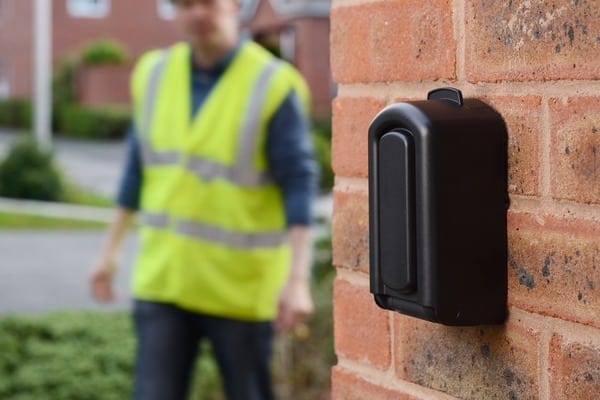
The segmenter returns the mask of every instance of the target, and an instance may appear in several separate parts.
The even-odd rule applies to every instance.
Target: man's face
[[[198,50],[216,50],[228,45],[232,35],[237,36],[237,18],[238,6],[236,0],[174,0],[177,11],[177,20],[187,40]]]

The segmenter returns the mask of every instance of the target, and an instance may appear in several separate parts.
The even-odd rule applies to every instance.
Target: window
[[[157,0],[157,10],[159,17],[169,20],[173,19],[175,15],[175,7],[172,1],[170,0]]]
[[[110,0],[67,0],[67,8],[69,15],[74,17],[95,18],[102,18],[108,15],[110,8]]]
[[[295,60],[295,33],[293,29],[289,28],[286,28],[281,31],[280,36],[280,52],[282,58],[293,63]]]

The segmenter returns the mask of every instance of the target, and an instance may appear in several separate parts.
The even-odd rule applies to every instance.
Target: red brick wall
[[[85,43],[94,40],[106,38],[113,38],[123,43],[129,50],[133,60],[146,50],[171,44],[180,37],[176,26],[174,22],[160,18],[156,8],[156,0],[143,0],[111,1],[110,14],[104,18],[77,18],[69,15],[65,4],[66,0],[53,0],[53,33],[54,59],[56,60],[66,53],[80,50]]]
[[[32,2],[19,0],[2,0],[0,15],[0,62],[4,71],[10,81],[10,97],[26,98],[33,89],[31,66],[33,54],[33,50],[31,46],[31,40],[33,31],[32,26]]]
[[[86,42],[105,38],[113,38],[124,44],[130,52],[131,58],[129,65],[143,52],[149,49],[167,45],[179,39],[179,34],[173,22],[159,18],[156,8],[156,0],[144,0],[112,1],[109,15],[104,18],[83,18],[70,16],[67,12],[66,0],[53,0],[52,4],[53,22],[53,38],[52,47],[53,59],[55,63],[68,53],[79,51]],[[33,0],[2,0],[2,11],[8,10],[7,15],[2,14],[0,21],[0,60],[8,61],[11,78],[11,97],[30,97],[32,90],[32,61],[33,45],[32,36]],[[128,91],[125,87],[117,97],[126,100]]]
[[[600,8],[596,0],[516,1],[447,0],[351,0],[333,2],[331,21],[331,61],[334,81],[339,82],[339,93],[333,104],[333,165],[336,176],[333,225],[334,260],[338,273],[334,289],[335,346],[338,360],[332,375],[332,399],[398,399],[402,400],[483,399],[599,400],[600,394],[600,155]],[[479,97],[495,107],[505,118],[509,131],[509,190],[512,202],[508,215],[509,247],[509,317],[505,325],[462,328],[441,326],[377,308],[369,292],[367,150],[367,124],[384,105],[397,101],[424,99],[428,90],[443,86],[458,86],[466,97]]]

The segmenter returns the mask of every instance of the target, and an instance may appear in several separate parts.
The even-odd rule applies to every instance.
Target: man
[[[309,289],[310,241],[310,204],[316,181],[316,169],[307,133],[306,108],[307,88],[299,75],[288,63],[280,62],[253,42],[239,39],[236,0],[176,0],[177,20],[187,41],[141,57],[131,77],[135,134],[131,135],[127,164],[118,199],[118,205],[101,257],[91,270],[91,293],[103,302],[115,298],[111,285],[118,248],[137,210],[139,214],[141,243],[133,279],[135,329],[138,340],[134,394],[135,399],[185,399],[199,339],[210,340],[222,374],[228,400],[271,399],[272,395],[268,368],[273,330],[288,330],[313,310]]]

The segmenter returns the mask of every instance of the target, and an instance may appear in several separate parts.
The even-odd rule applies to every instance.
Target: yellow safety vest
[[[302,99],[308,100],[307,86],[296,70],[288,64],[277,59],[257,44],[248,41],[242,45],[196,115],[191,119],[190,46],[184,43],[177,44],[166,50],[150,52],[141,58],[132,75],[131,87],[143,166],[143,179],[140,204],[140,231],[141,247],[134,270],[133,291],[136,298],[172,303],[189,310],[215,315],[256,321],[272,319],[275,314],[278,294],[287,276],[290,262],[290,250],[286,236],[284,208],[280,191],[269,174],[265,150],[268,122],[291,90],[296,90]]]

